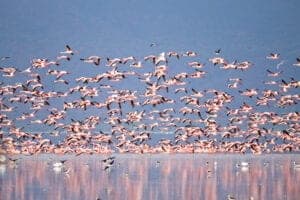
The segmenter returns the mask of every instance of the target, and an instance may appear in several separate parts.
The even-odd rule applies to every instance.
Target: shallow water
[[[114,164],[108,169],[104,171],[105,163],[100,161],[108,157],[104,155],[81,155],[77,157],[73,156],[41,155],[30,157],[21,157],[14,165],[11,161],[0,165],[0,199],[86,199],[204,199],[225,199],[230,197],[237,199],[299,199],[300,191],[298,184],[300,180],[300,168],[294,167],[294,162],[300,163],[300,156],[296,154],[290,154],[280,155],[276,154],[253,156],[255,155],[207,154],[162,154],[148,155],[116,154]],[[68,159],[62,169],[53,169],[53,163],[63,159]],[[244,162],[250,165],[242,167]]]

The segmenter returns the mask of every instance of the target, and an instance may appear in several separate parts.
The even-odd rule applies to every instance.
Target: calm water
[[[300,179],[300,168],[294,167],[294,162],[300,163],[300,156],[295,154],[279,155],[274,154],[257,156],[249,155],[244,156],[219,154],[213,155],[203,155],[182,154],[174,155],[164,154],[148,155],[116,154],[114,164],[108,170],[104,170],[104,163],[100,161],[109,156],[102,155],[82,156],[65,156],[43,155],[31,157],[23,157],[15,163],[0,164],[0,199],[24,199],[28,200],[33,199],[144,199],[225,199],[230,196],[236,199],[286,199],[290,200],[299,199],[300,193],[299,185]],[[53,163],[63,159],[67,159],[64,167],[60,170],[54,170]],[[250,165],[242,167],[244,162]]]

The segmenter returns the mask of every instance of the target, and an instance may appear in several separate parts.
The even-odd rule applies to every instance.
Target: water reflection
[[[34,157],[23,157],[14,163],[8,161],[1,164],[0,183],[0,199],[82,199],[208,199],[225,199],[230,196],[236,199],[298,199],[300,193],[299,186],[295,183],[300,183],[300,170],[294,166],[294,162],[300,163],[300,155],[264,155],[258,156],[248,155],[244,156],[232,155],[192,155],[188,154],[172,155],[115,155],[115,163],[106,171],[101,160],[107,156],[67,156],[41,155]],[[54,170],[53,163],[63,159],[67,159],[61,170]]]

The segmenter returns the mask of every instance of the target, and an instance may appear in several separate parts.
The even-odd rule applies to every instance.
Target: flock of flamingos
[[[249,61],[229,61],[223,57],[220,48],[205,62],[201,62],[201,56],[195,51],[179,52],[164,52],[139,58],[133,56],[117,58],[100,56],[81,56],[67,44],[65,49],[58,53],[56,59],[39,58],[33,59],[26,70],[6,64],[14,58],[2,57],[0,63],[0,128],[1,148],[5,153],[31,155],[41,153],[67,154],[122,153],[158,153],[162,152],[173,153],[179,152],[190,153],[214,153],[218,152],[251,153],[256,154],[278,152],[300,152],[300,113],[297,105],[300,98],[299,90],[300,82],[296,77],[283,77],[284,70],[274,67],[265,68],[265,80],[259,80],[252,76],[252,81],[261,82],[264,88],[248,88],[244,78],[250,68],[260,67]],[[204,83],[229,75],[235,76],[227,77],[222,89],[206,88]],[[281,55],[274,53],[265,56],[271,66],[281,61]],[[74,60],[80,64],[82,77],[74,77]],[[288,67],[300,70],[300,59],[296,58],[294,64]],[[183,62],[179,72],[172,67],[177,62]],[[235,73],[224,73],[232,70]]]

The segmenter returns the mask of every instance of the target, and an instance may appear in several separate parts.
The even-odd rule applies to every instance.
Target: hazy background
[[[300,2],[296,0],[283,1],[277,0],[271,1],[243,1],[235,0],[221,1],[211,0],[199,1],[195,0],[185,1],[175,1],[169,0],[161,1],[155,0],[150,2],[137,0],[111,1],[92,0],[87,2],[78,0],[72,1],[64,1],[14,0],[10,1],[2,0],[0,4],[0,55],[14,56],[16,65],[22,65],[33,57],[47,57],[55,54],[67,43],[85,55],[94,54],[120,56],[133,54],[143,56],[151,52],[192,49],[197,51],[203,56],[209,56],[216,48],[222,48],[224,54],[231,57],[258,59],[264,58],[266,53],[275,51],[281,53],[284,58],[294,58],[299,55],[300,40],[298,20],[300,16],[299,10]],[[155,49],[148,47],[151,42],[158,43]]]

